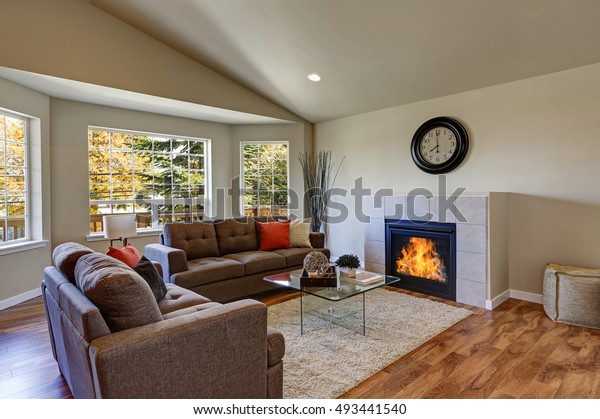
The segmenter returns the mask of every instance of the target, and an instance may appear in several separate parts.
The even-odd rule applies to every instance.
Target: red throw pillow
[[[136,248],[133,245],[129,244],[122,248],[115,248],[109,245],[109,250],[106,254],[123,262],[132,268],[136,266],[139,261],[140,261],[141,257]]]
[[[285,222],[270,222],[264,223],[258,222],[260,237],[260,250],[265,251],[279,249],[292,248],[289,237],[290,225],[289,220]]]

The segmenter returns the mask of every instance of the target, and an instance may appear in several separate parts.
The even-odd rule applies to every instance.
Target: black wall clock
[[[440,174],[449,172],[458,167],[465,157],[467,153],[469,144],[467,132],[460,122],[452,118],[446,117],[437,117],[427,121],[420,126],[415,133],[412,140],[411,147],[412,157],[416,165],[422,170],[428,173],[435,174]]]

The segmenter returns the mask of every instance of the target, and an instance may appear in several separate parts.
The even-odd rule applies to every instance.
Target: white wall
[[[41,155],[35,166],[36,177],[31,194],[36,196],[31,200],[38,203],[31,206],[33,214],[42,230],[38,231],[36,239],[49,240],[51,230],[50,207],[51,201],[50,192],[49,113],[49,101],[48,97],[0,78],[0,107],[17,113],[21,113],[39,119],[39,127],[30,127],[35,131],[30,134],[38,137],[29,142],[39,144]],[[43,268],[49,264],[51,259],[51,250],[50,243],[46,243],[43,247],[0,256],[0,309],[7,304],[19,302],[19,295],[32,291],[37,292],[40,288]]]
[[[354,179],[362,177],[364,186],[372,189],[393,188],[395,195],[402,195],[415,188],[424,187],[438,195],[438,178],[420,171],[412,162],[410,145],[413,134],[421,124],[432,117],[445,115],[457,118],[467,127],[471,142],[468,156],[460,167],[447,175],[448,194],[460,187],[467,187],[466,194],[500,191],[518,193],[522,197],[517,204],[507,203],[509,210],[509,262],[510,288],[540,294],[542,290],[541,274],[544,264],[539,259],[529,262],[525,256],[532,245],[538,254],[544,254],[549,245],[547,236],[533,236],[541,228],[536,213],[539,203],[516,223],[515,217],[529,197],[541,197],[573,206],[569,219],[579,231],[586,225],[595,225],[593,211],[580,212],[580,204],[600,208],[600,167],[596,158],[600,153],[600,63],[548,75],[317,124],[315,128],[315,150],[333,149],[336,154],[347,156],[337,183],[337,187],[352,188]],[[334,254],[352,252],[363,256],[363,227],[352,215],[346,223],[328,226],[328,244]],[[547,252],[549,259],[557,253],[556,247],[572,250],[586,247],[585,256],[578,258],[577,263],[600,266],[600,241],[587,237],[581,242],[561,237],[565,230],[559,228],[552,243],[553,250]],[[354,204],[350,198],[340,199],[347,204],[353,214]],[[543,226],[551,227],[550,220],[545,216]],[[559,213],[565,214],[564,204]],[[525,235],[529,240],[520,242]]]

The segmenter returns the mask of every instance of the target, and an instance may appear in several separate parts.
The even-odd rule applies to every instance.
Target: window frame
[[[4,250],[1,254],[5,254],[5,251],[14,248],[19,248],[31,242],[33,237],[31,219],[31,172],[30,149],[31,137],[30,132],[31,126],[31,122],[30,118],[22,114],[16,113],[4,108],[0,108],[0,114],[4,119],[3,133],[4,137],[2,141],[3,153],[6,157],[7,145],[8,139],[6,135],[6,117],[23,121],[24,125],[23,129],[24,157],[24,165],[19,167],[23,169],[24,177],[24,191],[23,191],[25,207],[23,216],[25,232],[24,237],[17,239],[0,241],[0,250]],[[0,215],[1,228],[3,229],[2,237],[8,236],[8,222],[10,217],[8,214],[8,206],[4,217]],[[4,176],[5,187],[0,192],[3,194],[4,202],[7,203],[6,198],[8,194],[7,185],[7,175],[5,171]],[[2,166],[6,168],[4,161]]]
[[[240,197],[239,202],[241,215],[245,215],[246,206],[244,198],[245,196],[245,189],[244,185],[245,175],[244,163],[245,159],[244,154],[244,145],[274,145],[281,144],[286,145],[287,152],[286,161],[286,181],[287,187],[286,191],[287,195],[287,201],[286,206],[288,217],[291,211],[290,206],[290,160],[290,142],[286,140],[263,141],[258,140],[249,141],[245,140],[240,142],[240,146],[239,150],[240,154],[240,181],[239,179]],[[260,215],[260,194],[257,201],[257,215]],[[274,172],[272,168],[271,172],[272,176]],[[273,208],[272,204],[269,208]],[[271,211],[271,215],[275,215]]]
[[[91,199],[91,175],[90,154],[91,148],[88,135],[92,131],[101,131],[135,136],[136,135],[173,140],[196,141],[203,143],[203,169],[198,171],[204,173],[204,198],[153,198],[144,201],[152,205],[150,211],[152,219],[151,226],[147,228],[137,227],[137,234],[141,236],[149,234],[155,234],[162,231],[162,226],[159,222],[159,213],[154,211],[154,206],[166,205],[167,200],[173,206],[182,204],[191,206],[193,201],[193,205],[203,205],[203,216],[209,216],[210,210],[211,177],[210,160],[211,140],[207,138],[133,130],[104,127],[90,124],[87,128],[88,182],[88,230],[87,237],[92,240],[103,238],[103,231],[91,231],[92,215],[90,209],[91,205],[132,205],[134,214],[136,214],[135,208],[138,204],[136,199],[117,200],[111,199],[104,201]],[[133,177],[136,168],[132,163],[131,170],[133,188],[135,184]],[[113,180],[111,175],[108,183],[112,191]],[[113,150],[117,151],[120,149],[112,148],[112,143],[108,149],[112,154]],[[120,214],[112,211],[101,215]],[[188,166],[187,172],[196,171]],[[108,167],[113,168],[112,161]],[[187,155],[196,155],[188,152]],[[178,184],[172,182],[171,186]],[[152,154],[156,152],[151,149]]]

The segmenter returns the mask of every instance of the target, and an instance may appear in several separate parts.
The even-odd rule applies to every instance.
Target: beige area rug
[[[269,324],[282,332],[285,338],[286,350],[284,361],[284,398],[336,398],[459,321],[473,314],[468,310],[433,301],[383,289],[378,289],[366,293],[366,336],[332,324],[320,318],[309,316],[304,320],[310,330],[303,335],[300,334],[300,299],[294,299],[269,307]],[[361,322],[362,313],[358,313],[348,321]]]

